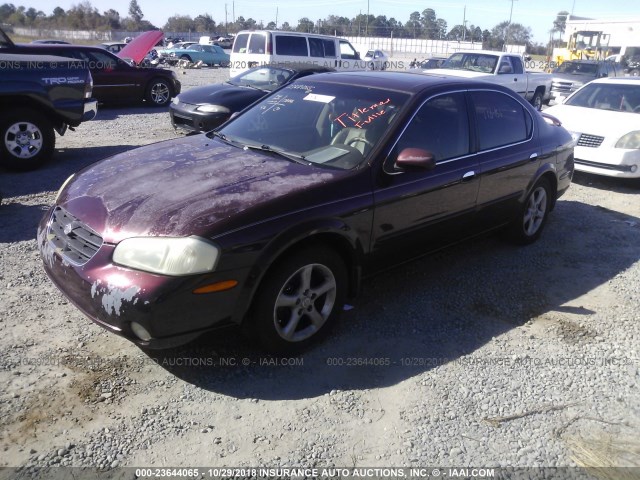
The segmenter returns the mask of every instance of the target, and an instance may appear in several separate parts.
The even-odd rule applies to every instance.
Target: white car
[[[368,69],[375,70],[385,70],[389,64],[389,57],[386,53],[381,50],[368,50],[364,58]]]
[[[559,119],[564,127],[572,133],[576,142],[575,151],[575,170],[613,177],[640,178],[640,79],[629,77],[596,79],[585,85],[571,95],[562,104],[549,107],[545,112]]]

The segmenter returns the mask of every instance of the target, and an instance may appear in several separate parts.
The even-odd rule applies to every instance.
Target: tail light
[[[84,98],[87,99],[91,98],[92,94],[93,84],[93,80],[92,76],[90,72],[88,72],[88,78],[86,83],[85,81]]]

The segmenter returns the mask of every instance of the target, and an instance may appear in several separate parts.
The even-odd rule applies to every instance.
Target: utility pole
[[[367,0],[367,17],[366,22],[365,35],[368,36],[368,31],[369,13],[369,0]]]
[[[505,44],[503,50],[507,51],[506,50],[506,44],[507,46],[509,36],[512,19],[513,7],[514,1],[518,1],[516,0],[508,0],[512,2],[511,3],[510,15],[506,33],[505,38]]]
[[[278,7],[276,7],[276,21],[275,19],[276,31],[278,28]]]
[[[225,2],[225,35],[228,35],[228,22],[227,9],[227,5]]]
[[[466,5],[464,6],[463,15],[463,24],[462,22],[463,30],[463,42],[465,41],[466,37]]]

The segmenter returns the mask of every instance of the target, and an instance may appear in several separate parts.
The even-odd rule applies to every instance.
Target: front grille
[[[48,239],[54,246],[57,252],[66,260],[76,265],[83,265],[89,261],[96,253],[103,244],[103,240],[101,236],[60,207],[56,207],[49,222]]]
[[[587,134],[582,133],[577,143],[577,146],[586,147],[596,148],[600,146],[604,139],[604,137]]]
[[[572,87],[574,83],[570,82],[553,82],[551,91],[555,91],[565,93],[569,93],[573,91]]]

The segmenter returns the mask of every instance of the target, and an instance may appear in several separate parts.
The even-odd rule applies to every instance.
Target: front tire
[[[171,87],[166,80],[157,78],[152,80],[147,88],[146,96],[146,100],[153,105],[159,107],[166,106],[170,102],[172,95]]]
[[[55,135],[53,127],[48,119],[34,110],[26,108],[5,114],[0,123],[0,164],[8,169],[19,171],[26,171],[38,168],[52,157],[55,146]]]
[[[530,244],[536,241],[540,236],[547,221],[552,202],[551,189],[550,183],[547,179],[541,178],[534,186],[528,196],[520,213],[510,226],[509,231],[511,239],[516,243],[522,245]]]
[[[248,327],[250,335],[254,336],[265,349],[276,354],[297,354],[326,335],[341,313],[346,296],[347,286],[347,271],[343,260],[334,250],[317,246],[299,250],[286,258],[267,274],[259,290],[251,312]]]

